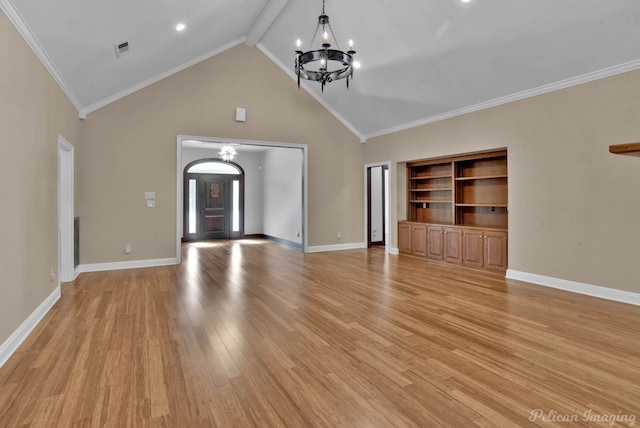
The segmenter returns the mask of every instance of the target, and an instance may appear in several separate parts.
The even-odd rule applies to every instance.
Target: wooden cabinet
[[[405,222],[399,222],[398,227],[398,243],[399,253],[404,254],[411,254],[412,249],[411,234],[411,230],[412,226],[411,223]]]
[[[475,229],[463,229],[463,264],[469,266],[482,268],[484,265],[483,257],[484,239],[483,231]]]
[[[484,231],[484,249],[483,253],[484,257],[484,268],[499,271],[504,271],[507,267],[507,232],[492,231],[488,231]]]
[[[431,259],[438,260],[444,260],[444,227],[440,226],[436,226],[428,225],[427,228],[427,257]]]
[[[427,255],[427,226],[424,224],[413,224],[411,232],[412,246],[412,254],[423,257]]]
[[[411,162],[407,163],[407,222],[399,222],[399,252],[423,256],[433,260],[441,260],[473,267],[504,271],[507,267],[508,185],[507,150],[501,150],[483,153]],[[424,223],[425,229],[414,229]]]
[[[447,226],[401,221],[398,224],[398,233],[399,251],[403,254],[409,254],[434,260],[464,265],[469,267],[480,268],[503,272],[507,269],[507,232],[503,230],[477,228],[451,225]]]
[[[427,255],[427,224],[404,222],[399,222],[398,227],[398,238],[399,252],[403,254],[411,254],[423,257]]]
[[[444,260],[451,263],[455,263],[460,264],[463,262],[462,241],[462,230],[458,228],[450,227],[446,227],[444,230]]]

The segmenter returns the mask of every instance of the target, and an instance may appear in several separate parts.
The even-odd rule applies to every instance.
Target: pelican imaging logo
[[[580,414],[561,413],[555,410],[532,409],[530,413],[529,420],[533,422],[539,421],[552,423],[573,422],[588,422],[596,424],[608,424],[610,427],[617,423],[631,427],[635,427],[636,418],[636,414],[626,414],[621,411],[611,414],[601,414],[596,412],[592,409],[588,409]]]

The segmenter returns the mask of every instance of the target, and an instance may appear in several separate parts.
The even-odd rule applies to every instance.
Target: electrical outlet
[[[340,231],[338,231],[336,237],[339,239],[341,239],[342,236]]]
[[[150,208],[155,208],[156,204],[155,205],[155,200],[147,200],[147,207]]]
[[[56,274],[55,273],[54,268],[51,268],[50,271],[50,282],[53,282],[55,279]]]
[[[126,244],[125,247],[125,254],[130,254],[132,252],[132,248],[130,244]]]

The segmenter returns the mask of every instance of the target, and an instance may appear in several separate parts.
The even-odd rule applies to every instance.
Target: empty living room
[[[385,1],[288,0],[94,3],[0,0],[0,188],[3,201],[0,220],[0,427],[632,427],[640,423],[640,276],[638,270],[640,193],[640,3],[632,0],[500,1],[493,0]]]

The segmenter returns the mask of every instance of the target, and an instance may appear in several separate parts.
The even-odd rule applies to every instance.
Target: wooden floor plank
[[[62,297],[0,371],[0,427],[116,426],[121,427],[354,427],[569,426],[557,421],[530,420],[531,411],[539,409],[547,414],[627,416],[615,423],[578,420],[578,426],[628,426],[631,415],[640,423],[640,308],[504,279],[496,274],[407,257],[387,255],[379,249],[306,254],[270,241],[243,240],[184,244],[182,265],[81,274],[75,282],[62,285]]]

